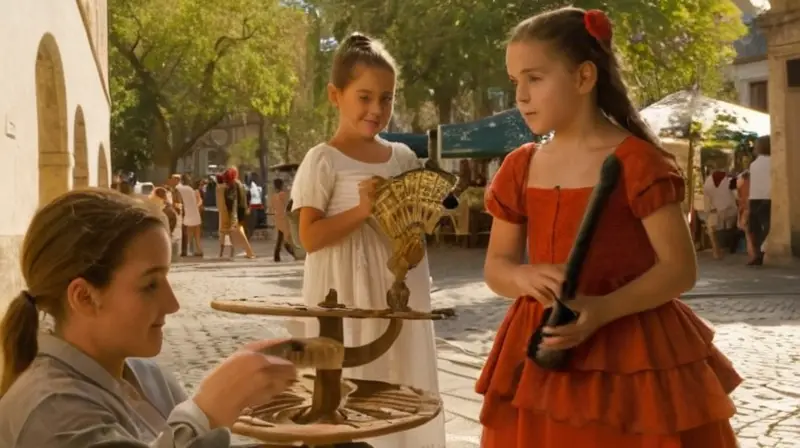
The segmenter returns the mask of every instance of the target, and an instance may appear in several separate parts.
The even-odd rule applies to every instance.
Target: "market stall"
[[[460,182],[457,188],[460,198],[459,208],[448,210],[442,218],[441,225],[435,239],[441,241],[447,238],[452,238],[459,244],[469,247],[479,244],[481,237],[488,234],[491,226],[491,217],[486,213],[483,200],[484,190],[487,184],[499,167],[502,160],[509,152],[525,143],[533,141],[537,138],[531,133],[517,109],[512,109],[472,122],[441,125],[425,134],[384,133],[380,135],[387,140],[406,144],[421,158],[433,159],[444,170],[459,174]]]
[[[725,165],[732,173],[738,173],[747,168],[752,156],[752,147],[756,137],[770,134],[770,118],[767,114],[741,106],[707,97],[694,90],[687,90],[671,94],[642,110],[641,115],[662,142],[664,148],[673,154],[686,176],[688,194],[684,207],[690,222],[698,249],[706,248],[703,224],[705,214],[702,188],[709,166]]]

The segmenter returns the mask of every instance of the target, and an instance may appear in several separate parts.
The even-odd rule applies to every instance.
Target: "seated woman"
[[[0,337],[5,358],[0,385],[0,446],[20,448],[80,448],[103,447],[130,448],[216,448],[230,446],[229,428],[244,408],[261,403],[285,389],[295,379],[295,367],[287,361],[260,353],[275,342],[256,342],[242,348],[220,364],[202,381],[193,397],[189,397],[176,381],[149,359],[161,351],[165,318],[180,308],[167,278],[171,257],[170,238],[165,217],[155,204],[106,189],[90,189],[68,192],[40,210],[32,220],[22,247],[21,270],[28,287],[11,302],[0,326]],[[54,324],[52,332],[39,333],[39,312],[48,313]]]

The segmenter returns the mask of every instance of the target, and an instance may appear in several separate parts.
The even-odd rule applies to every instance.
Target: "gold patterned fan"
[[[439,221],[444,208],[442,202],[457,184],[457,176],[438,169],[427,168],[410,170],[398,176],[380,181],[376,189],[373,210],[373,216],[382,232],[392,240],[393,254],[387,265],[395,277],[395,281],[387,296],[388,306],[393,309],[408,310],[408,289],[404,283],[407,272],[421,261],[425,253],[424,236],[433,232]]]

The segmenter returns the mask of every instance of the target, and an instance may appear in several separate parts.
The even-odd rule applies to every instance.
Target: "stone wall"
[[[24,286],[24,282],[19,271],[20,248],[22,243],[23,236],[0,236],[0,289],[3,295],[0,299],[0,315],[4,312],[8,303]]]
[[[772,156],[772,219],[767,251],[768,258],[774,261],[787,261],[793,256],[800,256],[800,154],[797,150],[800,146],[800,122],[797,121],[800,116],[800,87],[789,87],[787,75],[787,62],[800,59],[800,3],[795,0],[778,0],[772,2],[772,9],[759,18],[759,25],[764,29],[768,39],[769,87],[769,110],[771,118]]]
[[[80,6],[86,31],[90,39],[96,58],[96,62],[100,71],[103,75],[107,87],[108,80],[108,21],[107,0],[77,0],[77,4]]]
[[[102,67],[106,67],[105,0],[90,1],[83,13],[77,1],[27,0],[23,2],[11,0],[0,0],[0,42],[14,42],[4,47],[4,56],[0,63],[0,163],[7,175],[0,177],[0,207],[3,211],[0,227],[0,313],[23,286],[19,268],[19,248],[31,218],[40,205],[71,188],[86,185],[109,185],[110,161],[108,156],[110,104],[106,92],[106,79],[96,60],[103,61]],[[87,33],[84,18],[87,14],[95,18],[95,33]],[[93,39],[101,50],[95,53]]]

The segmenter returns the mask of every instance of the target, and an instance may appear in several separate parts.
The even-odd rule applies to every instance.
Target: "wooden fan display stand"
[[[273,398],[270,402],[247,411],[232,428],[232,432],[265,442],[267,447],[350,448],[371,446],[356,441],[390,434],[415,428],[435,418],[442,410],[442,400],[432,393],[411,387],[383,382],[342,378],[342,369],[332,370],[317,369],[314,375],[305,375],[289,390]],[[336,291],[332,289],[327,297],[316,307],[271,304],[253,301],[214,301],[211,305],[213,309],[233,313],[293,317],[314,317],[318,319],[321,337],[329,338],[340,343],[344,342],[343,319],[389,319],[388,328],[377,340],[359,347],[345,347],[343,368],[357,367],[373,362],[389,350],[399,335],[405,320],[437,320],[447,317],[446,312],[425,313],[411,310],[407,307],[381,310],[348,308],[339,303]],[[396,281],[386,298],[408,295],[407,287],[401,282]]]
[[[434,419],[442,410],[442,400],[433,393],[408,386],[376,381],[342,378],[342,369],[362,366],[373,362],[386,353],[396,341],[406,320],[439,320],[447,315],[443,312],[417,312],[408,307],[410,292],[404,281],[409,270],[421,262],[425,254],[424,235],[433,233],[443,210],[443,201],[456,185],[457,177],[440,170],[433,165],[428,168],[411,170],[390,179],[374,178],[378,181],[373,206],[373,218],[367,222],[391,241],[392,253],[387,266],[395,278],[386,295],[387,309],[353,309],[339,303],[336,290],[331,290],[322,302],[315,307],[270,304],[242,301],[218,301],[211,303],[214,309],[233,313],[294,317],[316,317],[320,327],[319,335],[334,351],[314,353],[314,349],[308,346],[301,348],[301,360],[306,361],[318,356],[320,362],[299,363],[316,366],[324,365],[327,369],[315,369],[315,375],[305,375],[289,390],[273,398],[270,402],[247,411],[233,427],[233,432],[260,440],[272,447],[365,448],[370,446],[358,441],[412,429]],[[389,319],[389,324],[385,332],[374,341],[359,347],[344,347],[343,321],[345,319]],[[326,363],[336,354],[336,363]]]

